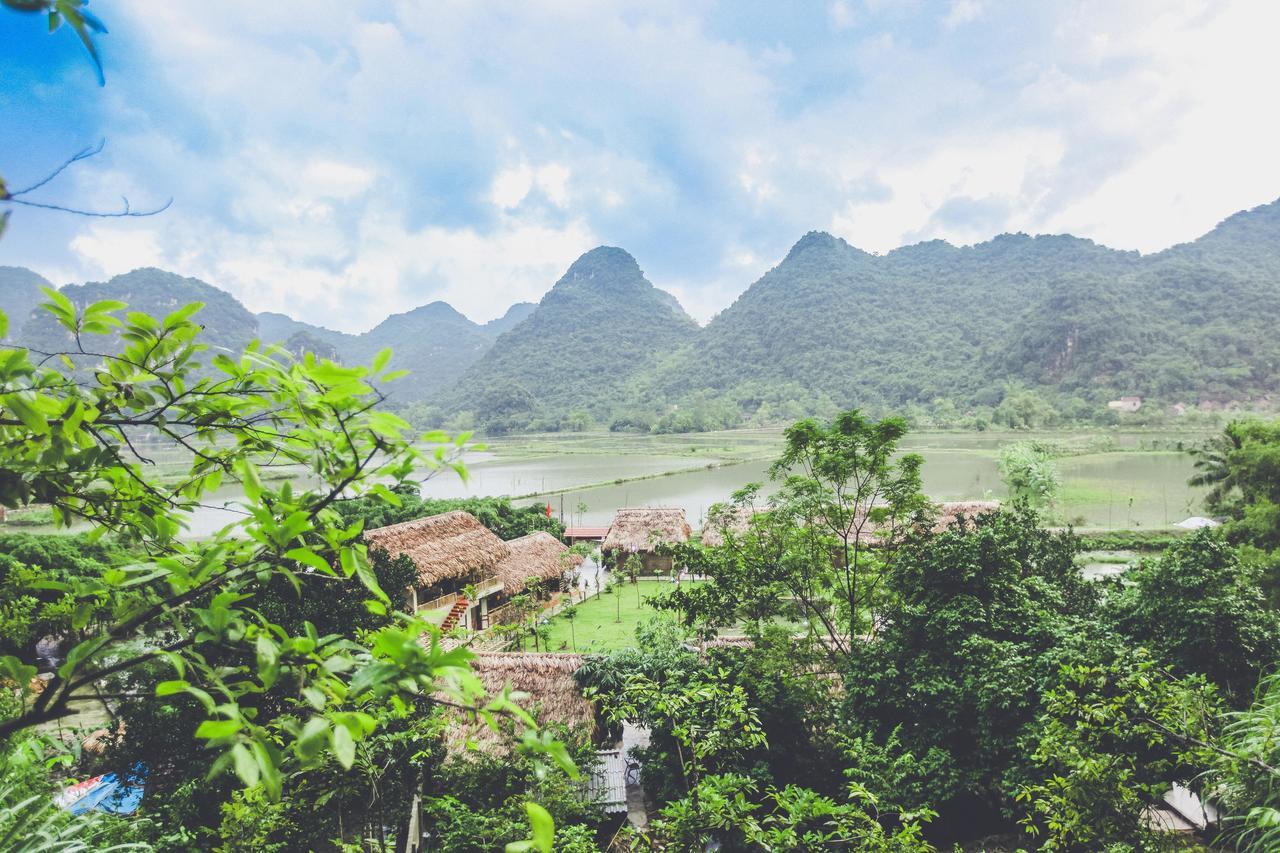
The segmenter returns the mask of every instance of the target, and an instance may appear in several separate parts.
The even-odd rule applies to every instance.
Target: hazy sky
[[[1114,246],[1151,251],[1198,236],[1226,215],[1280,197],[1280,111],[1275,110],[1280,6],[1275,0],[1044,2],[865,0],[818,2],[358,2],[354,0],[93,0],[111,32],[100,40],[108,84],[101,89],[71,32],[45,36],[43,20],[0,10],[0,171],[14,187],[35,179],[80,147],[106,138],[106,152],[41,192],[39,199],[110,209],[126,194],[137,207],[173,198],[172,209],[150,220],[90,220],[18,209],[0,248],[0,264],[28,265],[61,285],[152,265],[203,278],[236,294],[252,310],[279,310],[335,328],[359,332],[391,313],[442,298],[481,322],[520,300],[536,301],[581,251],[602,243],[628,248],[654,283],[672,291],[700,321],[726,306],[808,230],[822,228],[874,252],[934,237],[970,244],[1003,231],[1070,232]]]

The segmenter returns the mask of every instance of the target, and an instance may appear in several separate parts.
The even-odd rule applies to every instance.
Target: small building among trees
[[[498,564],[497,572],[503,583],[503,594],[508,598],[525,590],[529,579],[536,578],[549,589],[559,589],[561,580],[565,574],[580,565],[583,559],[581,555],[569,551],[568,547],[546,531],[538,531],[525,536],[507,541],[508,555]]]
[[[671,555],[658,553],[661,546],[688,542],[692,531],[682,508],[647,507],[618,509],[609,530],[602,543],[605,564],[620,571],[631,554],[639,555],[643,565],[643,573],[649,575],[669,574],[674,566]]]
[[[1137,396],[1125,396],[1115,400],[1109,401],[1106,406],[1111,410],[1123,413],[1133,413],[1138,411],[1142,405],[1142,398]]]
[[[447,630],[459,624],[477,630],[486,624],[488,610],[497,603],[495,597],[502,594],[505,585],[498,573],[498,565],[509,556],[509,546],[469,513],[457,510],[365,531],[364,539],[370,551],[382,550],[393,558],[402,554],[412,560],[418,571],[418,584],[407,591],[408,606],[412,612],[447,611],[442,626]]]

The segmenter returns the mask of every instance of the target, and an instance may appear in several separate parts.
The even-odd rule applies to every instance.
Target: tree
[[[745,692],[739,685],[729,686],[724,678],[697,679],[679,686],[665,685],[643,674],[629,675],[620,693],[606,697],[605,714],[615,721],[628,721],[646,725],[671,738],[674,743],[685,791],[693,795],[704,774],[718,772],[718,759],[726,754],[765,745],[757,711],[748,705]]]
[[[919,455],[907,454],[895,459],[898,443],[907,431],[904,422],[896,417],[874,422],[854,410],[840,414],[828,425],[805,419],[784,430],[785,450],[769,470],[781,486],[762,508],[758,504],[760,489],[755,484],[735,493],[731,506],[718,512],[727,517],[744,519],[741,533],[727,524],[723,547],[678,546],[673,550],[680,561],[695,572],[712,578],[712,582],[691,590],[672,590],[660,606],[684,611],[689,621],[705,620],[709,627],[728,624],[740,614],[758,622],[781,612],[780,591],[794,597],[825,634],[831,654],[848,655],[853,640],[865,631],[875,632],[883,582],[899,546],[914,526],[926,519],[931,507],[921,491]]]
[[[897,737],[904,752],[918,758],[923,778],[916,782],[924,800],[950,821],[957,811],[997,813],[1008,808],[1012,794],[1006,778],[1026,761],[1022,743],[1042,710],[1043,697],[1057,685],[1063,663],[1091,659],[1093,651],[1108,648],[1109,636],[1096,624],[1097,590],[1081,577],[1074,560],[1079,547],[1073,536],[1041,530],[1036,515],[1025,506],[987,515],[940,533],[907,540],[890,576],[884,625],[874,641],[857,644],[843,673],[842,727],[851,732],[862,732],[881,745]]]
[[[574,622],[579,614],[578,609],[575,605],[570,604],[563,608],[560,615],[568,622],[570,629],[572,650],[576,652],[576,638],[574,630]]]
[[[802,421],[784,430],[785,449],[770,474],[783,482],[775,506],[783,522],[799,523],[798,542],[813,570],[830,560],[834,549],[835,569],[828,576],[847,620],[844,642],[858,634],[861,625],[875,622],[870,616],[886,566],[911,520],[925,511],[927,503],[921,491],[920,468],[923,458],[911,453],[894,460],[899,442],[906,433],[905,422],[895,417],[873,422],[854,410],[840,414],[826,426],[811,420]],[[874,557],[868,547],[873,540],[880,546]]]
[[[1014,499],[1024,500],[1038,509],[1051,509],[1054,505],[1061,487],[1059,474],[1052,461],[1052,455],[1048,448],[1037,442],[1017,442],[1001,449],[998,464],[1000,476]]]
[[[423,454],[402,419],[380,410],[389,352],[380,354],[371,367],[347,367],[252,346],[237,358],[218,352],[206,363],[193,304],[160,319],[135,312],[122,317],[121,303],[95,303],[78,312],[63,294],[46,290],[69,344],[65,351],[0,350],[0,502],[10,507],[46,502],[60,521],[82,520],[101,533],[112,532],[137,551],[138,559],[95,575],[42,583],[42,588],[71,594],[78,602],[68,628],[81,634],[39,696],[27,696],[21,712],[0,722],[0,737],[68,715],[85,692],[111,676],[163,661],[173,677],[154,686],[157,697],[187,695],[200,704],[204,718],[192,733],[215,753],[214,772],[233,770],[246,785],[262,784],[271,799],[280,794],[283,768],[309,768],[331,754],[345,770],[353,765],[356,747],[377,725],[371,710],[400,697],[436,694],[440,674],[458,677],[447,701],[529,719],[505,698],[482,702],[483,689],[467,668],[468,652],[442,650],[425,623],[392,611],[359,540],[361,525],[344,525],[334,506],[359,495],[396,503],[392,487],[441,466],[459,469],[460,444],[427,437],[440,450]],[[392,622],[360,638],[322,635],[308,622],[292,631],[254,609],[263,589],[277,579],[294,586],[301,572],[361,583],[369,612],[392,616]],[[179,538],[186,515],[227,478],[234,478],[246,492],[237,519],[206,541]],[[294,688],[282,712],[264,720],[246,712],[242,703],[285,682]],[[181,448],[188,460],[175,479],[158,477],[148,455],[156,445]],[[197,651],[207,643],[240,650],[254,663],[244,671],[225,671]],[[36,668],[13,655],[0,656],[0,672],[19,685],[29,685]],[[314,487],[264,479],[262,472],[283,467],[307,472]]]
[[[637,607],[641,605],[640,589],[638,585],[639,576],[643,568],[643,561],[638,553],[631,553],[623,563],[622,570],[628,581],[636,588]]]
[[[1044,714],[1034,739],[1031,775],[1037,780],[1020,788],[1016,799],[1027,808],[1021,826],[1048,851],[1113,849],[1122,844],[1128,849],[1156,849],[1160,843],[1147,818],[1147,804],[1158,801],[1174,782],[1193,784],[1205,766],[1207,739],[1212,737],[1218,710],[1216,694],[1201,678],[1174,679],[1162,674],[1149,658],[1140,653],[1104,665],[1070,664],[1063,668],[1061,683],[1045,696]]]
[[[1107,610],[1118,631],[1153,654],[1180,675],[1203,674],[1239,707],[1252,699],[1254,686],[1280,655],[1280,620],[1268,605],[1259,584],[1259,570],[1243,561],[1216,531],[1204,529],[1176,543],[1157,559],[1144,561],[1125,575],[1125,583],[1107,602]]]

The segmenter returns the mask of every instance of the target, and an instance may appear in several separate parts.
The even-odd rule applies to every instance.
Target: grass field
[[[635,585],[627,584],[614,593],[603,592],[577,605],[577,615],[573,622],[559,615],[549,622],[551,651],[608,652],[636,645],[634,628],[658,612],[644,602],[645,598],[672,587],[670,581],[642,580]],[[637,591],[642,603],[637,604]]]

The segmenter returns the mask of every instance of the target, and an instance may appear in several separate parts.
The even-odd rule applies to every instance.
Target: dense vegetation
[[[571,730],[538,729],[507,694],[483,697],[465,650],[445,651],[433,628],[399,611],[391,594],[411,583],[416,569],[406,557],[364,552],[361,529],[464,507],[505,539],[559,526],[539,511],[502,500],[431,501],[419,498],[414,473],[453,468],[467,437],[418,436],[439,453],[421,453],[401,418],[378,409],[389,353],[365,368],[251,348],[237,360],[202,349],[192,308],[156,320],[105,302],[80,308],[51,290],[52,315],[71,341],[118,340],[120,349],[89,364],[33,366],[25,349],[4,351],[0,500],[11,506],[47,502],[58,517],[84,519],[108,540],[21,535],[0,539],[0,662],[7,684],[0,721],[0,827],[23,825],[103,850],[120,841],[158,850],[386,849],[396,844],[415,799],[437,850],[601,850],[616,830],[572,775],[593,765],[593,745]],[[939,527],[921,489],[919,457],[897,453],[907,423],[849,412],[788,427],[771,498],[750,486],[714,516],[725,543],[675,547],[677,563],[709,581],[669,588],[651,601],[665,616],[641,628],[634,648],[591,658],[578,674],[608,729],[630,721],[652,730],[641,774],[657,815],[648,830],[621,829],[621,849],[845,850],[933,851],[957,842],[1054,850],[1171,849],[1181,843],[1152,831],[1145,811],[1176,783],[1213,798],[1228,818],[1207,832],[1217,844],[1271,849],[1277,824],[1275,727],[1280,716],[1280,620],[1266,593],[1276,544],[1271,520],[1280,495],[1280,432],[1274,423],[1238,421],[1199,453],[1200,471],[1228,525],[1182,537],[1120,582],[1083,580],[1073,533],[1049,531],[1028,504]],[[147,786],[138,817],[77,819],[38,804],[70,776],[113,770]],[[246,516],[207,541],[179,538],[181,517],[227,476],[244,483]],[[96,697],[112,710],[97,752],[33,733]],[[508,749],[463,754],[446,746],[458,706],[512,735]],[[157,439],[189,448],[191,468],[176,480],[151,477],[144,455]],[[309,468],[316,486],[266,480],[259,473],[283,462]],[[1037,446],[1008,463],[1033,499]],[[722,629],[744,632],[746,642],[718,643]],[[65,371],[88,369],[94,381],[69,383]]]

